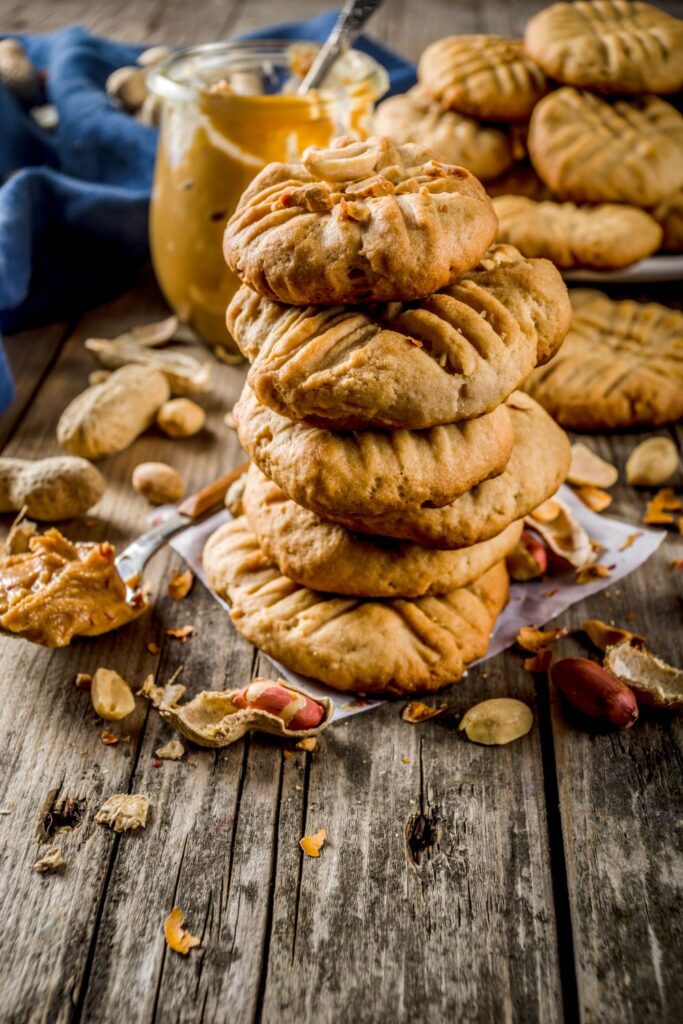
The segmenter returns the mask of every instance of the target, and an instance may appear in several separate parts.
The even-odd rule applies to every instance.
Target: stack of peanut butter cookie
[[[523,41],[488,35],[451,36],[429,45],[418,64],[418,87],[379,106],[375,127],[400,143],[420,141],[430,146],[439,158],[462,163],[487,182],[500,223],[498,240],[515,245],[526,257],[546,257],[562,268],[620,269],[660,250],[683,251],[683,116],[667,98],[683,88],[683,22],[639,0],[580,0],[550,4],[528,22]]]
[[[308,149],[299,164],[270,164],[251,182],[227,228],[224,247],[227,262],[244,282],[228,309],[228,327],[251,365],[244,391],[234,411],[240,439],[251,459],[239,516],[211,536],[203,559],[211,586],[230,602],[233,622],[249,640],[292,669],[321,679],[337,689],[386,695],[435,690],[460,678],[469,662],[485,653],[496,618],[506,602],[508,583],[504,559],[519,538],[522,518],[556,490],[568,470],[569,448],[565,434],[533,399],[517,389],[531,372],[556,354],[570,323],[571,309],[559,272],[546,260],[525,258],[512,246],[493,246],[498,226],[492,204],[478,180],[460,166],[440,163],[421,147],[376,137],[363,142],[339,139],[328,149]]]

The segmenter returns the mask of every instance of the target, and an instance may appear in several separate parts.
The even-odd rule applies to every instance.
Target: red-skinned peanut
[[[606,721],[618,728],[630,728],[638,718],[638,705],[633,691],[597,663],[585,658],[567,658],[555,663],[551,671],[552,680],[556,687],[571,704],[584,714],[592,718]]]

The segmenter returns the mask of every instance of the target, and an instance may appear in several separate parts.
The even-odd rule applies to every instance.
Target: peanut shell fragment
[[[556,640],[568,635],[569,631],[569,627],[560,627],[555,629],[545,630],[531,626],[521,628],[516,638],[516,643],[523,649],[533,653],[537,653],[546,648]]]
[[[675,522],[673,513],[683,510],[683,504],[673,489],[669,487],[660,489],[648,503],[643,520],[644,524],[656,524],[667,525]]]
[[[508,698],[494,698],[480,703],[468,709],[460,723],[459,730],[464,730],[470,741],[486,745],[503,745],[520,738],[529,732],[533,724],[533,716],[529,706],[519,700]]]
[[[567,480],[571,484],[579,486],[592,486],[600,488],[609,488],[618,481],[618,469],[610,463],[604,460],[583,442],[577,442],[571,446],[571,462]]]
[[[168,592],[170,597],[177,600],[184,599],[189,593],[192,587],[194,581],[194,577],[192,571],[188,570],[174,574],[168,585]]]
[[[540,534],[544,541],[553,552],[577,569],[582,569],[595,562],[595,554],[592,543],[587,533],[566,504],[558,499],[552,499],[552,506],[547,502],[532,513],[525,522]],[[543,509],[542,517],[539,519],[539,511]]]
[[[603,651],[610,647],[619,643],[624,640],[636,646],[644,646],[644,638],[632,632],[609,624],[597,619],[585,620],[581,625],[581,630],[585,632],[594,646]]]
[[[242,689],[227,691],[203,691],[186,704],[173,708],[162,702],[160,708],[160,715],[183,735],[200,746],[215,748],[224,747],[238,740],[248,731],[259,731],[299,740],[316,735],[328,726],[334,711],[333,702],[326,698],[312,698],[283,681],[256,679]]]
[[[646,648],[634,646],[631,641],[625,639],[607,648],[604,661],[605,668],[637,694],[638,701],[650,707],[675,710],[683,709],[683,670],[670,665],[658,658]]]
[[[33,868],[40,873],[52,872],[58,870],[64,863],[60,849],[56,846],[51,846],[45,852],[42,857],[33,864]]]
[[[190,949],[200,945],[200,938],[191,934],[184,926],[185,916],[180,907],[174,907],[167,917],[164,922],[164,932],[167,945],[173,950],[185,956],[189,953]]]
[[[437,706],[431,706],[419,701],[413,701],[405,706],[401,714],[402,720],[412,724],[418,724],[428,720],[441,714],[449,707],[445,702]]]
[[[185,753],[185,748],[179,740],[172,739],[155,750],[155,756],[163,760],[181,760]]]
[[[626,477],[628,484],[635,486],[653,487],[662,485],[671,479],[677,471],[679,466],[679,458],[676,446],[670,438],[662,436],[648,438],[639,444],[631,453],[626,464]]]
[[[325,829],[320,829],[316,833],[305,836],[299,841],[299,845],[305,854],[310,857],[317,858],[320,856],[320,851],[325,843],[327,837]]]
[[[591,485],[584,485],[576,489],[576,494],[587,507],[595,512],[603,512],[612,502],[612,496],[606,491]]]
[[[95,712],[102,718],[109,721],[117,721],[126,717],[135,710],[135,700],[131,689],[127,682],[113,670],[100,667],[93,676],[90,688],[91,701]]]
[[[146,825],[150,802],[145,794],[114,794],[106,800],[95,817],[95,822],[112,827],[114,831],[121,832],[135,830]]]

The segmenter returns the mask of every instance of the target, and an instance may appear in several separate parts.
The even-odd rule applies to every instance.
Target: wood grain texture
[[[148,568],[157,601],[150,615],[119,633],[52,653],[8,638],[0,640],[0,811],[0,840],[3,857],[4,959],[0,995],[3,1021],[111,1022],[358,1021],[574,1021],[613,1024],[679,1020],[683,1006],[681,986],[680,720],[648,714],[627,734],[588,733],[540,679],[532,679],[511,651],[476,669],[445,697],[450,711],[419,727],[404,724],[394,703],[330,729],[312,753],[286,757],[278,743],[253,736],[222,752],[190,749],[183,762],[158,762],[153,753],[172,733],[146,705],[112,729],[126,739],[107,748],[87,694],[71,685],[76,672],[111,666],[135,684],[151,671],[163,682],[179,667],[190,692],[236,685],[272,669],[229,625],[224,613],[199,584],[179,603],[164,595],[174,557],[165,551]],[[5,454],[33,457],[55,453],[54,427],[64,405],[83,387],[92,364],[81,343],[164,315],[164,305],[148,274],[135,289],[68,328],[58,325],[10,340],[20,385],[14,409],[0,424]],[[96,32],[127,40],[187,44],[244,32],[277,20],[310,17],[329,7],[319,0],[249,1],[124,0],[115,6],[76,0],[6,0],[0,11],[0,29],[48,31],[76,20]],[[207,405],[208,429],[181,443],[151,431],[126,452],[99,463],[109,483],[94,525],[70,524],[69,535],[124,543],[142,528],[148,507],[128,486],[133,465],[148,458],[171,461],[192,490],[226,470],[241,458],[235,435],[221,421],[238,394],[244,372],[217,364],[218,384]],[[682,576],[670,567],[683,553],[683,539],[671,534],[655,557],[638,572],[562,617],[571,626],[591,616],[614,620],[643,632],[659,655],[680,664]],[[447,33],[481,31],[517,34],[542,3],[389,0],[370,25],[371,33],[410,57]],[[518,696],[535,709],[535,729],[518,744],[494,749],[470,745],[457,730],[458,715],[478,700],[495,695]],[[127,791],[148,793],[153,805],[145,832],[118,836],[93,821],[108,794]],[[161,925],[175,903],[203,944],[184,958],[166,948]],[[619,484],[609,513],[639,523],[647,496]],[[49,840],[61,846],[66,863],[58,874],[39,876],[30,868]],[[621,467],[640,437],[629,434],[590,442]],[[329,840],[318,861],[303,857],[297,840],[323,826]],[[67,800],[77,801],[78,827],[46,836]],[[168,637],[165,629],[192,622],[198,634],[185,645]],[[573,638],[559,650],[589,653]],[[151,638],[162,647],[157,657],[145,650]],[[683,2],[660,5],[683,16]],[[672,289],[658,289],[659,300],[674,299]]]

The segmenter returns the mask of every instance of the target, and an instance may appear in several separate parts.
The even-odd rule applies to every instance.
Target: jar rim
[[[192,74],[196,66],[207,68],[213,67],[224,72],[269,67],[290,67],[292,47],[305,46],[315,51],[322,45],[317,41],[301,39],[279,39],[275,38],[200,44],[180,49],[151,69],[148,75],[148,88],[163,99],[182,100],[193,99],[209,86],[209,79],[202,81]],[[385,68],[372,56],[354,48],[348,51],[354,61],[358,73],[340,86],[316,90],[314,95],[321,100],[333,100],[363,86],[371,88],[376,99],[385,93],[389,86],[389,78]]]

